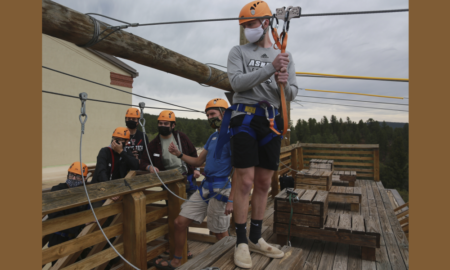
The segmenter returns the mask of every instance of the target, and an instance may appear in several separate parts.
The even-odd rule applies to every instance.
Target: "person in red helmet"
[[[275,49],[268,34],[272,12],[265,1],[254,1],[245,5],[239,14],[239,18],[249,18],[239,20],[239,24],[243,27],[246,38],[250,43],[232,48],[228,54],[227,73],[231,86],[234,91],[233,104],[226,112],[223,120],[216,153],[220,156],[220,149],[227,141],[231,141],[232,164],[235,168],[236,180],[234,198],[234,204],[241,206],[234,209],[237,239],[234,255],[234,263],[241,268],[252,268],[252,263],[250,252],[256,252],[272,258],[281,258],[285,255],[281,250],[266,243],[261,236],[261,228],[267,201],[267,194],[270,187],[272,175],[278,168],[281,143],[281,135],[284,126],[282,117],[278,112],[281,102],[279,85],[283,85],[287,102],[292,101],[297,94],[298,90],[295,74],[295,68],[291,53],[282,53]],[[248,208],[248,197],[253,185],[251,219],[249,239],[246,235],[246,227]],[[267,15],[267,19],[253,19],[250,17],[262,17]]]
[[[82,179],[84,175],[85,181],[88,173],[88,168],[83,162],[80,167],[80,162],[74,162],[69,168],[67,178],[65,182],[52,187],[50,192],[81,186],[83,185]],[[57,232],[51,234],[49,238],[48,247],[51,247],[63,243],[72,239],[76,238],[81,231],[85,225],[80,225],[74,227]],[[80,212],[86,210],[88,205],[84,205],[48,214],[48,219],[51,219]],[[52,262],[52,267],[56,262],[56,260]]]
[[[142,132],[143,131],[138,130],[140,115],[141,114],[139,108],[129,108],[126,113],[125,119],[126,125],[130,132],[130,139],[126,145],[125,150],[132,153],[140,162],[143,154],[145,154],[144,148],[149,142],[147,135]]]

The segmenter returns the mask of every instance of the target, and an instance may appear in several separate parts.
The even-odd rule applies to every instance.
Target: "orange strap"
[[[283,129],[282,133],[283,137],[287,132],[288,126],[288,121],[287,110],[285,94],[284,90],[284,86],[281,84],[279,84],[280,94],[280,98],[282,110],[283,124]],[[281,46],[281,53],[285,53],[285,49],[286,49],[288,35],[287,32],[286,32],[283,38],[283,42]]]

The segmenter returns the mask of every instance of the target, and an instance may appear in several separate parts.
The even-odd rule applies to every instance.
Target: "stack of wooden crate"
[[[331,189],[332,181],[332,175],[333,171],[317,169],[304,169],[298,173],[297,172],[295,183],[296,181],[296,188],[302,189],[321,190],[328,191]]]

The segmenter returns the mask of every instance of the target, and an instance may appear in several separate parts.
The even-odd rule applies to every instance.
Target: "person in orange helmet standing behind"
[[[77,187],[83,185],[82,179],[84,175],[85,181],[88,173],[88,168],[83,162],[80,167],[80,162],[74,162],[69,168],[67,178],[65,182],[52,187],[50,192],[57,191]],[[50,247],[63,243],[72,239],[76,238],[81,231],[84,225],[79,225],[71,228],[56,232],[50,235],[49,240],[48,247]],[[48,214],[48,219],[51,219],[80,212],[87,209],[88,205],[83,205],[77,207],[71,208],[53,213]],[[56,260],[52,262],[52,267],[56,262]]]
[[[168,150],[171,143],[174,143],[182,153],[194,157],[198,157],[196,148],[190,140],[184,133],[174,130],[176,123],[175,113],[169,110],[163,110],[158,117],[158,129],[159,133],[148,145],[148,150],[153,166],[151,166],[147,153],[143,153],[139,169],[149,171],[151,173],[173,169],[178,169],[183,174],[187,176],[188,182],[186,186],[186,190],[189,196],[197,190],[195,179],[200,176],[200,172],[193,166],[185,163],[179,158],[170,154]]]
[[[128,128],[122,127],[118,127],[113,131],[111,143],[108,147],[104,147],[99,151],[95,171],[91,183],[96,183],[108,181],[125,177],[130,170],[139,170],[139,162],[132,153],[127,151],[125,147],[130,139],[130,132]],[[117,200],[117,197],[112,198]]]
[[[149,145],[149,141],[147,135],[145,134],[137,128],[139,124],[140,112],[140,108],[129,108],[126,113],[125,119],[126,125],[130,132],[130,139],[126,145],[125,150],[132,153],[140,162],[143,154],[146,154],[144,150],[145,145]]]
[[[234,91],[233,100],[233,106],[228,109],[223,119],[216,154],[220,156],[220,149],[227,140],[231,142],[232,164],[235,168],[236,178],[234,190],[234,204],[239,206],[234,209],[237,239],[235,248],[234,259],[235,264],[242,268],[252,268],[252,262],[250,252],[256,252],[272,258],[281,258],[285,255],[281,250],[266,243],[261,234],[262,222],[267,202],[267,194],[270,187],[272,175],[278,168],[281,143],[280,130],[283,131],[283,119],[278,112],[281,104],[279,84],[283,84],[287,102],[292,101],[297,94],[298,90],[295,74],[295,67],[290,53],[282,53],[275,49],[268,34],[272,12],[265,1],[254,1],[245,5],[240,11],[239,18],[268,16],[268,19],[239,19],[239,24],[243,26],[246,38],[250,43],[232,48],[228,54],[227,73],[231,86]],[[248,208],[248,197],[253,185],[251,219],[249,239],[246,235],[246,227]],[[227,132],[229,127],[231,139]]]

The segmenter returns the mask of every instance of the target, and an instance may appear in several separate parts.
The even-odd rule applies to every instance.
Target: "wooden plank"
[[[146,216],[146,224],[157,220],[163,217],[168,215],[168,207],[163,207],[161,208],[147,213]]]
[[[350,162],[335,162],[334,165],[343,166],[356,166],[369,167],[373,167],[373,163],[368,163]],[[310,163],[309,161],[305,161],[305,164],[309,164]],[[344,170],[348,170],[346,167]],[[352,169],[356,171],[358,170]]]
[[[112,243],[113,246],[115,246],[119,244],[123,243],[122,235],[121,235],[117,237],[116,238]],[[110,261],[107,261],[93,269],[94,270],[103,270],[108,266],[109,262]],[[102,249],[101,249],[97,251],[94,249],[92,249],[89,253],[87,257],[89,257],[102,251],[104,247],[103,245]],[[100,245],[102,244],[97,244],[96,247]],[[106,242],[107,241],[103,242],[106,243]]]
[[[305,155],[304,158],[320,158],[327,159],[331,158],[335,160],[373,160],[373,157],[351,156],[323,156],[309,155]]]
[[[298,161],[297,150],[295,149],[294,148],[291,152],[291,168],[295,171],[292,171],[291,176],[295,178],[296,176],[296,172],[298,169]]]
[[[315,204],[292,202],[293,213],[304,214],[320,216],[321,214],[321,209],[323,209],[320,204]],[[275,209],[276,211],[289,212],[290,214],[291,208],[290,203],[287,201],[276,200],[275,203]]]
[[[64,268],[64,270],[69,270],[90,269],[95,268],[95,267],[111,260],[118,256],[116,252],[111,248],[102,251],[90,257],[70,265]],[[115,246],[114,247],[117,251],[119,254],[123,255],[124,252],[123,243],[122,243]],[[49,269],[52,270],[53,268]]]
[[[300,214],[293,214],[292,217],[292,221],[291,221],[293,225],[298,225],[314,227],[319,228],[323,227],[323,217],[319,216],[308,215]],[[274,222],[278,223],[282,223],[289,224],[290,219],[290,213],[276,211],[274,215]]]
[[[365,233],[364,218],[363,216],[359,215],[353,215],[352,218],[352,233],[360,234],[364,234]]]
[[[168,201],[168,217],[169,235],[170,257],[173,258],[175,250],[175,220],[178,216],[180,212],[183,201],[171,194],[169,194]],[[182,198],[186,198],[186,192],[184,183],[180,182],[176,182],[169,185],[167,187],[180,197]],[[183,248],[182,255],[181,264],[184,264],[187,260],[187,238]]]
[[[304,269],[317,269],[319,265],[320,261],[325,245],[325,243],[321,241],[314,241],[313,245],[304,265]]]
[[[84,211],[68,215],[46,220],[47,221],[42,222],[42,235],[46,235],[80,225],[95,221],[94,217],[90,209]],[[107,205],[95,208],[95,212],[99,220],[122,212],[122,202],[111,203],[114,201],[108,200],[111,202]]]
[[[348,203],[355,203],[359,204],[361,199],[361,197],[360,195],[352,194],[338,194],[329,192],[328,199],[329,202]]]
[[[347,270],[348,266],[349,258],[349,245],[340,243],[337,246],[334,262],[331,268],[328,269],[339,270]]]
[[[297,155],[299,163],[298,164],[298,170],[300,170],[304,169],[304,163],[303,148],[299,147],[297,149]]]
[[[362,268],[361,252],[361,248],[357,246],[351,245],[349,245],[348,256],[348,261],[347,266],[348,264],[347,270],[361,270]]]
[[[396,242],[392,232],[384,232],[384,237],[389,258],[390,263],[391,263],[393,269],[406,269],[406,266]]]
[[[311,154],[321,153],[338,154],[344,154],[361,155],[373,155],[373,152],[371,151],[354,151],[336,150],[324,150],[310,149],[306,149],[305,148],[304,153]]]
[[[352,187],[345,187],[345,193],[350,194],[354,194],[354,188]]]
[[[409,202],[405,204],[403,204],[392,210],[395,212],[396,212],[404,208],[406,209],[404,210],[408,209],[406,207],[410,206],[409,205]]]
[[[328,193],[327,191],[317,191],[316,195],[312,201],[312,203],[324,204],[326,201],[327,203]]]
[[[201,269],[208,266],[212,265],[217,259],[226,254],[229,250],[234,248],[236,241],[236,237],[227,236],[222,239],[218,242],[208,248],[200,254],[195,256],[195,257],[177,269],[178,270],[194,270]]]
[[[209,235],[201,233],[192,232],[188,232],[187,237],[187,239],[192,241],[196,241],[214,244],[219,241],[217,240],[216,236],[212,235]]]
[[[306,190],[306,192],[299,198],[300,202],[311,202],[315,195],[316,195],[317,191],[315,190]]]
[[[270,263],[265,269],[266,270],[290,269],[300,269],[301,267],[301,256],[303,252],[303,250],[298,248],[285,246],[281,249],[285,254],[284,257],[280,259],[273,259]],[[259,269],[254,266],[253,269]]]
[[[351,215],[349,214],[340,214],[339,222],[338,226],[338,230],[341,231],[347,232],[351,232],[352,227],[351,224]]]
[[[44,265],[58,259],[76,252],[79,251],[83,251],[84,249],[94,245],[105,239],[101,231],[97,231],[86,235],[82,236],[51,247],[42,250],[42,265]],[[104,233],[110,238],[118,235],[122,233],[122,228],[123,224],[121,223],[104,229]]]
[[[356,185],[353,189],[353,194],[358,194],[362,195],[362,188],[360,187],[356,187]]]
[[[164,191],[160,191],[146,195],[146,204],[150,204],[156,202],[169,199],[168,198],[168,194],[169,194],[167,190],[162,190]]]
[[[128,194],[148,188],[160,186],[160,182],[155,174],[144,174],[126,180],[129,185],[126,185],[123,178],[115,180],[88,185],[87,188],[90,198],[92,202],[100,201],[112,197]],[[77,187],[73,188],[42,194],[42,215],[44,215],[86,204],[88,203],[84,188],[85,187]],[[159,175],[165,184],[167,184],[183,180],[184,178],[177,169],[160,172]]]
[[[379,240],[377,240],[377,236],[368,234],[363,235],[359,234],[353,234],[346,231],[335,231],[322,229],[312,228],[300,226],[292,226],[291,229],[291,236],[307,238],[317,240],[349,244],[376,248],[378,243],[379,248]],[[274,233],[285,235],[287,234],[288,224],[274,223]]]
[[[396,215],[398,219],[403,217],[409,214],[409,210],[405,210],[407,211],[404,211]]]
[[[142,191],[141,191],[125,195],[123,199],[123,231],[124,257],[132,264],[141,269],[147,266],[146,253],[146,198]],[[124,269],[133,269],[129,264],[124,265]]]
[[[382,246],[378,249],[376,249],[376,257],[377,259],[376,264],[377,270],[391,270],[391,266],[387,252],[385,246]]]
[[[328,270],[333,268],[333,264],[334,262],[337,244],[338,243],[332,242],[327,242],[324,249],[319,265],[318,270]]]
[[[324,228],[327,230],[331,230],[336,231],[338,227],[339,221],[339,214],[333,213],[328,213],[327,220],[325,223]]]
[[[323,185],[318,185],[302,184],[296,184],[297,189],[298,188],[310,190],[322,190],[326,191],[327,190],[327,186]]]
[[[300,143],[300,146],[304,148],[336,148],[343,149],[347,148],[352,149],[378,149],[380,145],[376,144],[331,144],[311,143]]]
[[[374,177],[374,181],[380,181],[380,177],[379,172],[380,174],[379,165],[379,149],[374,149],[373,152],[373,157]]]

